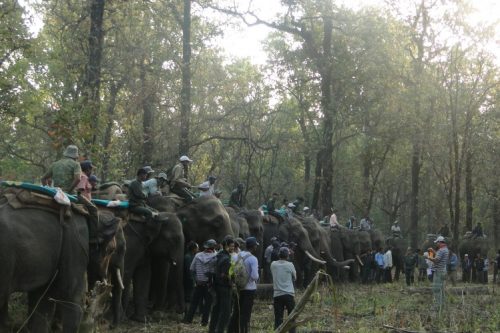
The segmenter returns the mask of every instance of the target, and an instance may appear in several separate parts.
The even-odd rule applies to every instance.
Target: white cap
[[[192,161],[188,156],[184,155],[180,157],[179,160],[179,161],[183,162],[185,161],[192,162]]]
[[[287,207],[290,208],[295,208],[296,207],[293,203],[289,202],[291,203],[288,203]]]
[[[204,182],[197,186],[199,188],[197,189],[204,190],[208,190],[210,187],[210,183],[207,181]]]
[[[446,243],[445,238],[442,236],[438,236],[435,241],[434,243],[442,242]]]
[[[305,206],[303,209],[303,211],[305,211],[309,210],[309,207]]]

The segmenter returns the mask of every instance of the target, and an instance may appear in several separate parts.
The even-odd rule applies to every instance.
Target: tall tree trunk
[[[472,154],[469,148],[466,154],[465,167],[465,185],[466,207],[466,230],[472,230],[473,222],[473,195],[472,172]]]
[[[147,66],[143,61],[140,68],[141,90],[141,101],[143,112],[143,136],[142,153],[143,151],[142,160],[142,165],[149,165],[153,164],[154,134],[153,125],[154,127],[154,109],[153,105],[154,99],[154,89],[149,83],[148,79]]]
[[[498,185],[500,185],[498,181],[498,179],[494,184],[494,185],[493,189],[491,193],[491,197],[493,201],[492,205],[493,233],[494,242],[496,251],[499,248],[500,240],[500,199],[498,191]]]
[[[410,243],[412,248],[418,248],[419,241],[418,236],[419,207],[419,196],[420,170],[421,166],[420,162],[421,156],[421,146],[420,139],[418,136],[413,144],[411,163],[411,184],[410,207]]]
[[[325,15],[323,25],[323,56],[320,61],[321,89],[321,106],[324,114],[323,127],[323,133],[322,137],[324,149],[319,153],[322,154],[322,173],[320,205],[320,211],[325,215],[329,214],[332,203],[333,181],[333,128],[334,122],[333,120],[335,112],[333,104],[332,95],[332,48],[333,20],[331,15],[332,11],[332,5],[330,1],[325,1]]]
[[[182,75],[181,102],[180,136],[179,141],[179,155],[188,154],[189,152],[189,133],[191,106],[191,43],[191,0],[184,0],[183,29],[183,44]]]
[[[316,156],[315,176],[314,183],[311,206],[315,209],[319,212],[322,218],[324,216],[322,211],[320,211],[319,206],[320,191],[321,185],[322,173],[322,169],[321,154],[318,152]]]
[[[83,86],[83,109],[88,112],[85,117],[88,122],[88,129],[92,128],[92,133],[84,133],[84,137],[87,144],[95,145],[99,128],[100,104],[101,63],[102,59],[104,32],[103,25],[103,17],[105,5],[105,0],[91,0],[90,13],[90,28],[88,41],[89,45],[89,55],[85,79]]]
[[[102,162],[101,175],[101,180],[104,184],[106,182],[109,174],[109,160],[110,156],[109,149],[111,142],[112,133],[113,127],[114,122],[113,121],[116,105],[116,98],[119,91],[122,85],[112,82],[110,89],[110,99],[107,110],[107,124],[104,137],[103,144],[103,151],[104,153]]]

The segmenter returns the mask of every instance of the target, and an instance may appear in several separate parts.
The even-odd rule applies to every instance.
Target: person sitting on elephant
[[[198,188],[200,190],[199,197],[211,196],[210,189],[210,185],[208,181],[205,181],[197,186],[197,190]]]
[[[147,196],[144,194],[142,182],[146,179],[147,175],[147,171],[141,167],[137,172],[136,179],[131,182],[128,189],[129,207],[129,211],[145,217],[147,222],[150,222],[153,218],[157,214],[153,208],[149,207],[146,203]]]
[[[209,184],[209,189],[208,191],[210,195],[215,195],[216,191],[215,187],[215,183],[217,179],[217,177],[212,175],[209,175],[207,178],[207,180]]]
[[[440,229],[438,232],[438,234],[444,237],[448,237],[449,235],[449,228],[447,223],[445,223]]]
[[[368,216],[367,216],[362,219],[361,218],[360,225],[360,231],[367,231],[371,230],[372,224],[371,226],[370,220]]]
[[[288,203],[286,208],[285,211],[285,217],[288,218],[293,218],[294,216],[294,210],[295,206],[294,203],[290,202],[291,203]]]
[[[98,184],[99,180],[98,180],[97,176],[96,176],[92,174],[88,178],[88,180],[91,186],[91,191],[96,191],[98,188]]]
[[[79,193],[88,200],[90,201],[92,198],[92,186],[89,181],[94,166],[90,160],[86,160],[82,162],[81,161],[80,165],[82,172],[80,177],[80,181],[77,185],[76,187],[77,193]]]
[[[188,203],[192,201],[195,196],[188,190],[191,186],[187,181],[187,175],[189,164],[193,161],[185,155],[184,155],[179,158],[179,163],[174,166],[171,173],[170,186],[171,191],[184,199]]]
[[[202,326],[207,326],[212,302],[212,297],[209,291],[211,284],[211,278],[214,272],[214,259],[216,255],[215,250],[217,243],[214,239],[209,239],[203,244],[204,251],[196,254],[190,266],[190,271],[195,282],[195,286],[192,297],[189,309],[185,316],[184,321],[186,323],[191,323],[193,319],[196,310],[201,303],[202,305],[202,320],[201,322]]]
[[[339,222],[338,224],[337,215],[336,217],[337,210],[336,209],[332,209],[332,213],[329,220],[330,227],[333,229],[339,229],[340,227]]]
[[[392,226],[391,227],[391,232],[393,237],[396,238],[402,238],[402,236],[401,229],[399,225],[398,220],[395,220]]]
[[[484,233],[483,232],[481,223],[477,223],[477,224],[472,231],[473,238],[480,238],[484,237]]]
[[[240,182],[237,186],[231,193],[228,205],[236,209],[241,209],[243,206],[243,196],[244,184]]]
[[[346,227],[351,230],[355,228],[356,219],[355,216],[351,216],[346,223]]]
[[[162,195],[161,189],[167,184],[167,176],[164,172],[160,172],[156,177],[152,177],[148,179],[146,179],[143,183],[143,187],[145,191],[145,194],[149,197],[153,196]]]
[[[278,199],[279,194],[275,192],[273,192],[271,198],[267,201],[266,206],[267,204],[268,210],[269,212],[277,210],[276,203]]]
[[[304,198],[303,198],[299,196],[291,203],[293,203],[295,207],[294,207],[293,211],[296,215],[298,213],[301,205],[304,202]]]
[[[216,297],[214,306],[213,306],[210,318],[209,333],[224,333],[229,322],[231,311],[231,304],[232,296],[231,294],[232,282],[230,278],[229,272],[231,264],[231,255],[234,249],[234,244],[235,242],[233,238],[228,236],[221,242],[222,250],[215,256],[214,283],[215,293]]]
[[[76,161],[79,157],[78,147],[74,145],[68,145],[63,154],[63,158],[51,164],[48,170],[41,179],[42,185],[46,186],[50,185],[61,188],[65,193],[74,194],[76,187],[80,181],[82,171],[80,164]]]

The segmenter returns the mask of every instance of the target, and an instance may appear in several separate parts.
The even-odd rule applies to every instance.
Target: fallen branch
[[[387,325],[384,324],[383,327],[387,329],[390,329],[397,332],[408,333],[424,333],[426,332],[418,331],[409,330],[402,328],[397,328],[393,326]]]
[[[312,281],[310,282],[301,298],[296,305],[292,312],[288,316],[286,320],[275,330],[275,333],[279,333],[288,332],[289,330],[305,323],[313,318],[306,318],[300,321],[296,321],[297,318],[301,313],[310,299],[312,294],[317,290],[319,279],[321,275],[327,275],[320,269],[316,274]]]
[[[489,288],[485,286],[469,286],[467,287],[457,287],[445,288],[445,292],[449,294],[458,295],[463,295],[470,294],[468,295],[479,294],[489,294]],[[432,287],[419,287],[417,288],[409,288],[405,290],[410,294],[417,293],[432,294]]]

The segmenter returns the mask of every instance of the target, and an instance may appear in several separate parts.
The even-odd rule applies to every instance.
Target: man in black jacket
[[[226,329],[228,325],[231,313],[231,283],[229,275],[229,271],[231,264],[231,254],[234,249],[234,240],[230,237],[226,237],[221,244],[223,248],[216,256],[214,283],[216,299],[210,318],[209,333],[223,333]]]

